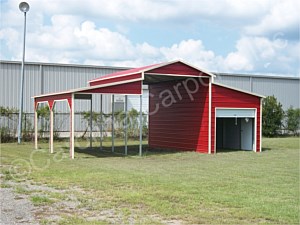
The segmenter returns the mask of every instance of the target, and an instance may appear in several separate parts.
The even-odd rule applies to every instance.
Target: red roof
[[[123,75],[127,75],[131,74],[140,73],[144,71],[145,70],[151,69],[157,67],[159,65],[164,64],[162,63],[157,63],[159,64],[154,64],[150,65],[137,68],[130,69],[128,70],[120,71],[113,73],[102,76],[98,78],[96,78],[87,82],[90,82],[88,83],[92,82],[108,78],[111,78],[117,76]]]

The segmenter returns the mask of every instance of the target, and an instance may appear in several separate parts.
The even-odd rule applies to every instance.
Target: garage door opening
[[[217,110],[216,127],[216,145],[217,151],[240,150],[255,151],[255,110],[248,109],[243,110],[225,109]]]

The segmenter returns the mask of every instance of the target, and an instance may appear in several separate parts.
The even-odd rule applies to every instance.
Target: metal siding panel
[[[114,94],[141,94],[142,90],[142,81],[137,81],[135,82],[127,83],[104,87],[91,90],[80,91],[80,93],[101,93],[105,94],[109,93]]]
[[[24,79],[24,103],[23,101],[24,107],[24,112],[32,112],[33,110],[34,105],[33,104],[33,100],[31,97],[37,93],[40,93],[41,89],[41,82],[40,69],[38,65],[26,65],[24,69],[25,70]]]
[[[31,113],[33,112],[33,101],[32,96],[41,94],[79,87],[87,86],[87,80],[122,70],[115,68],[99,68],[95,67],[55,65],[39,63],[25,63],[24,96],[24,112]],[[0,79],[4,82],[0,82],[0,91],[1,89],[0,102],[0,106],[19,108],[19,84],[21,69],[21,62],[4,62],[0,61]],[[90,110],[90,101],[83,101],[79,102],[76,99],[75,106],[75,112],[88,111]],[[111,113],[111,95],[103,95],[103,109],[104,113]],[[60,112],[69,113],[69,108],[67,102],[57,102],[55,108],[56,113]],[[100,111],[100,95],[93,95],[93,111]],[[76,126],[82,126],[79,116],[75,118],[76,122],[75,123]],[[44,80],[42,78],[40,71],[40,66],[42,65]],[[42,89],[44,89],[43,93],[42,93]]]
[[[201,86],[196,93],[193,94],[194,100],[192,99],[184,88],[183,85],[179,86],[178,90],[182,98],[181,99],[173,87],[182,82],[172,81],[154,85],[149,85],[149,91],[152,95],[149,99],[149,109],[150,113],[149,120],[149,147],[181,150],[189,150],[207,153],[208,149],[208,86]],[[173,95],[177,102],[170,105],[163,103],[165,97],[163,93],[167,90]],[[159,110],[154,114],[158,103],[159,105]],[[188,87],[193,90],[190,82]]]
[[[253,92],[255,92],[266,96],[270,96],[274,95],[277,99],[282,105],[284,110],[285,110],[291,106],[291,104],[294,108],[298,108],[300,107],[299,90],[300,84],[300,80],[285,79],[263,78],[253,78]]]
[[[196,69],[184,64],[180,62],[176,62],[178,63],[172,63],[172,64],[160,67],[159,68],[148,71],[146,72],[149,73],[153,73],[170,74],[176,74],[181,75],[179,74],[186,75],[194,75],[199,76],[204,75],[200,72],[199,74],[199,70]]]
[[[19,108],[19,97],[21,69],[21,64],[9,64],[1,63],[0,74],[0,78],[3,82],[2,81],[0,85],[1,91],[0,102],[0,106],[3,106],[11,108]],[[23,112],[33,112],[33,100],[30,98],[39,91],[41,87],[40,82],[41,80],[39,76],[39,67],[34,65],[25,65],[24,70],[24,85]]]
[[[250,81],[250,77],[233,76],[227,75],[218,75],[215,79],[215,81],[222,84],[231,86],[232,87],[239,88],[247,91],[251,91],[250,86],[251,88]]]
[[[131,110],[133,108],[139,111],[140,99],[140,97],[136,95],[131,95],[129,96],[128,97],[128,110]],[[143,90],[143,104],[142,109],[143,107],[143,112],[148,113],[149,111],[149,91],[147,90]]]
[[[284,111],[291,106],[295,108],[300,108],[299,87],[300,89],[300,79],[295,78],[289,79],[291,78],[277,77],[266,77],[250,75],[246,75],[240,76],[227,74],[223,75],[220,74],[216,76],[215,81],[219,83],[242,89],[242,90],[251,91],[255,93],[267,96],[271,96],[273,95],[280,101],[283,106]],[[252,91],[251,88],[251,84],[250,82],[252,78]]]
[[[60,66],[55,66],[55,67],[47,65],[44,69],[45,93],[49,93],[58,91],[62,91],[87,86],[87,81],[94,78],[105,75],[118,70],[109,69],[91,68],[70,67]],[[77,100],[75,102],[75,112],[89,111],[90,104],[89,101],[80,101],[80,104],[76,104]],[[103,111],[107,112],[111,111],[111,101],[109,96],[104,97],[103,104]],[[95,98],[93,105],[93,109],[98,112],[100,108],[100,96],[96,95],[92,97]],[[61,105],[57,107],[57,111],[64,112],[68,112],[68,109],[66,105]]]

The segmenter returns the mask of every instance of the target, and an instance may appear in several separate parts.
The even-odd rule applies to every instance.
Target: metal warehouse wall
[[[300,78],[296,77],[271,76],[251,75],[243,75],[229,74],[219,73],[215,79],[215,82],[227,85],[241,89],[259,94],[266,96],[270,96],[274,95],[281,103],[285,110],[291,106],[295,108],[300,108],[300,100],[299,96],[300,88]]]
[[[103,67],[79,65],[75,65],[43,63],[26,63],[25,68],[24,103],[24,112],[33,112],[33,103],[32,96],[46,93],[60,91],[87,86],[87,81],[100,76],[118,71],[124,70],[129,68],[115,67]],[[274,95],[282,104],[285,110],[291,105],[296,108],[300,108],[299,103],[299,94],[300,78],[248,75],[238,75],[219,73],[215,79],[216,82],[267,96]],[[21,63],[10,61],[0,61],[0,106],[19,108],[19,86]],[[81,100],[81,104],[75,103],[76,111],[89,111],[89,102]],[[104,95],[104,112],[111,112],[111,95]],[[139,109],[139,99],[133,96],[129,96],[129,108],[134,107]],[[93,95],[93,110],[99,111],[100,95]],[[56,111],[68,112],[67,103],[58,103]],[[143,107],[144,111],[148,111],[147,91],[144,91]]]
[[[94,78],[125,69],[127,68],[109,67],[103,67],[76,65],[47,64],[41,63],[26,63],[25,68],[24,91],[24,112],[33,112],[33,101],[32,96],[52,92],[65,91],[65,90],[87,86],[87,81]],[[19,108],[19,89],[21,64],[20,62],[0,61],[0,81],[1,79],[0,88],[1,92],[0,101],[0,106]],[[75,111],[89,111],[90,101],[81,101],[80,105],[75,103]],[[105,113],[111,111],[111,95],[103,95],[104,102],[103,107]],[[93,110],[100,110],[100,95],[93,95]],[[68,112],[67,103],[58,103],[55,108],[56,112]]]

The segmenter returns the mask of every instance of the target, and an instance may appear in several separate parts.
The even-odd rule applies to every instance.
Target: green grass
[[[28,161],[30,166],[25,163],[19,163],[16,172],[22,173],[23,179],[31,179],[35,182],[49,185],[58,188],[67,189],[73,187],[77,187],[85,190],[85,194],[79,195],[80,207],[86,207],[94,210],[117,209],[127,222],[131,216],[141,223],[156,223],[152,216],[154,215],[165,221],[178,220],[188,223],[195,223],[218,224],[222,223],[237,224],[255,224],[259,223],[280,224],[299,224],[299,138],[277,138],[271,139],[263,138],[263,153],[256,153],[244,151],[236,151],[220,153],[213,155],[200,154],[192,152],[174,152],[160,153],[146,152],[143,157],[131,156],[126,157],[119,155],[107,153],[100,153],[97,148],[92,149],[76,148],[74,161],[68,158],[67,143],[56,143],[54,155],[48,153],[48,144],[42,144],[40,151],[33,151],[33,144],[1,144],[1,160],[3,165],[9,166],[17,159],[22,159]],[[82,223],[82,218],[75,216],[66,218],[65,224],[71,221]],[[134,146],[130,148],[130,154],[134,155],[138,152],[137,142],[132,142]],[[116,151],[123,151],[122,147],[116,147]],[[120,145],[124,142],[118,141],[115,145]],[[85,224],[91,224],[87,220]]]
[[[87,221],[81,218],[77,217],[65,217],[61,220],[60,220],[58,224],[61,225],[80,225],[84,224],[89,225],[105,225],[112,224],[106,221],[97,221],[95,220],[91,221]]]
[[[5,183],[1,183],[0,186],[0,188],[11,188],[11,185]]]
[[[54,202],[53,200],[46,196],[38,195],[33,195],[35,196],[31,196],[31,198],[30,198],[34,206],[48,205],[53,203]]]
[[[17,186],[16,186],[14,190],[16,192],[14,193],[29,195],[31,192],[25,188],[19,185]]]

